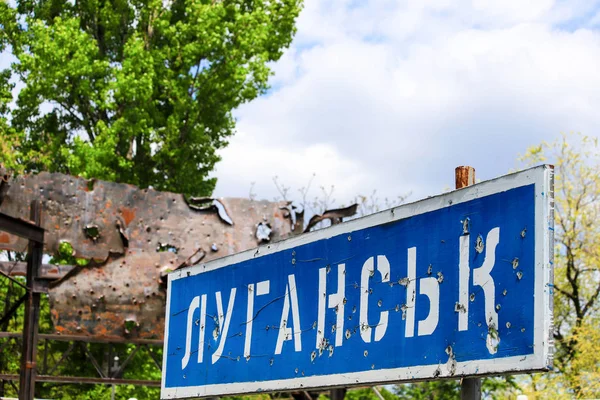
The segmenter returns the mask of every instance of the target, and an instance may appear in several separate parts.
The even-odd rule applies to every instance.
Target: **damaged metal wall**
[[[75,257],[91,260],[88,265],[74,268],[60,279],[51,283],[49,291],[52,316],[57,333],[94,336],[99,338],[128,339],[134,338],[162,339],[164,324],[165,291],[164,276],[168,271],[253,248],[265,241],[277,241],[302,231],[302,218],[288,202],[270,202],[236,198],[212,199],[185,199],[182,195],[140,188],[130,185],[84,179],[61,174],[40,173],[34,176],[22,176],[8,181],[10,188],[5,191],[0,211],[14,217],[27,218],[31,199],[38,199],[43,203],[42,225],[46,231],[44,250],[46,254],[56,254],[62,241],[70,243]],[[25,252],[27,244],[24,240],[0,231],[0,249]]]

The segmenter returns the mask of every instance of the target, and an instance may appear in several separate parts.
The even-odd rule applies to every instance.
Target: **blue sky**
[[[278,194],[271,177],[276,176],[293,191],[307,184],[312,174],[316,172],[314,187],[335,185],[338,202],[346,202],[357,194],[370,194],[375,188],[382,197],[412,192],[412,200],[435,194],[453,186],[453,167],[467,164],[476,167],[478,179],[490,179],[517,167],[516,158],[530,146],[555,139],[563,132],[581,132],[595,137],[600,134],[600,6],[598,1],[507,0],[503,1],[468,1],[306,0],[293,45],[274,67],[275,74],[269,94],[237,109],[238,133],[222,153],[223,159],[215,173],[219,179],[216,194],[220,196],[247,196],[252,181],[258,197],[272,198]]]

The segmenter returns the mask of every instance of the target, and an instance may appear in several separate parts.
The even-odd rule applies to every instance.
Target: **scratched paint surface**
[[[414,366],[433,365],[451,369],[454,362],[521,356],[533,353],[534,294],[534,185],[528,185],[401,220],[325,239],[171,282],[165,381],[164,388],[278,380]]]

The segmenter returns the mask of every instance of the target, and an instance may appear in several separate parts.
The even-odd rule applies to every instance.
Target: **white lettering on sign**
[[[388,259],[383,255],[377,255],[377,266],[374,265],[374,256],[367,259],[363,265],[361,273],[360,317],[360,330],[363,341],[368,344],[371,340],[371,336],[372,328],[368,320],[368,302],[371,291],[369,287],[369,277],[374,275],[375,269],[379,272],[382,278],[381,283],[389,282],[390,270],[390,265]],[[375,326],[375,336],[374,340],[378,341],[382,339],[387,329],[389,311],[381,311],[379,323]]]
[[[319,275],[318,304],[317,332],[316,339],[316,348],[322,347],[324,338],[325,326],[326,300],[327,298],[327,308],[332,308],[336,310],[336,323],[335,327],[336,331],[335,346],[337,347],[342,345],[343,341],[345,304],[344,305],[345,293],[345,277],[346,271],[345,264],[339,264],[337,267],[337,292],[327,296],[326,280],[327,268],[319,268]]]
[[[275,352],[276,355],[281,353],[284,341],[292,340],[293,337],[295,351],[297,352],[301,351],[301,332],[299,308],[298,304],[297,289],[295,281],[295,276],[292,274],[288,276],[288,283],[286,287],[284,298],[284,304],[282,312],[280,325]],[[288,323],[289,319],[290,305],[292,310],[293,328],[293,335]]]
[[[489,331],[486,344],[490,354],[495,354],[500,340],[497,333],[498,316],[495,306],[495,282],[491,275],[496,259],[496,248],[500,240],[500,228],[496,227],[488,231],[485,241],[479,236],[477,240],[476,251],[485,254],[482,265],[471,270],[470,259],[470,233],[465,234],[459,238],[459,264],[458,301],[455,308],[458,313],[458,331],[464,331],[469,329],[469,299],[470,279],[472,274],[472,286],[479,287],[484,297],[486,323]],[[406,287],[404,336],[408,338],[433,334],[438,326],[440,314],[440,285],[443,278],[438,272],[438,278],[432,276],[417,278],[417,247],[407,248],[407,277],[401,280]],[[343,346],[346,296],[346,264],[341,263],[336,266],[336,288],[327,288],[327,274],[333,271],[326,267],[318,269],[318,291],[316,331],[316,348],[325,347],[326,315],[328,308],[336,311],[336,320],[332,328],[335,332],[335,347]],[[366,343],[377,342],[383,338],[388,327],[389,311],[384,309],[379,314],[379,320],[375,325],[369,322],[368,314],[373,288],[370,281],[376,274],[382,278],[376,283],[389,283],[392,270],[388,259],[384,254],[367,258],[362,265],[360,283],[360,303],[359,318],[361,339]],[[294,341],[294,352],[302,351],[302,338],[301,319],[295,275],[289,274],[287,280],[284,293],[270,302],[283,299],[280,322],[274,354],[281,354],[286,341]],[[205,344],[206,326],[207,293],[193,298],[187,310],[187,320],[185,348],[181,362],[182,369],[187,367],[191,358],[194,327],[198,326],[197,362],[202,364]],[[236,288],[231,288],[226,310],[224,310],[221,290],[215,293],[217,315],[212,317],[215,323],[213,338],[218,344],[212,356],[213,365],[220,359],[225,347],[236,299]],[[254,305],[256,296],[272,295],[270,281],[266,280],[248,285],[244,346],[244,357],[250,359],[254,320],[257,316]],[[426,303],[429,310],[425,319],[416,321],[416,308],[426,307]]]
[[[478,268],[473,269],[473,286],[479,286],[483,292],[485,308],[486,323],[489,331],[486,343],[486,345],[490,354],[495,354],[500,340],[497,334],[498,324],[498,315],[495,309],[495,283],[493,278],[491,272],[495,264],[495,251],[499,241],[500,231],[500,227],[495,227],[487,234],[485,242],[480,243],[479,246],[485,246],[485,255],[483,264]],[[469,256],[470,258],[470,234],[460,236],[459,249],[459,301],[457,305],[459,331],[463,331],[468,330],[469,304],[469,279],[471,274]]]
[[[437,278],[431,277],[419,279],[419,294],[427,296],[429,301],[429,312],[426,319],[418,322],[418,336],[429,335],[434,332],[439,320],[439,282]],[[408,249],[407,263],[408,267],[407,282],[406,314],[405,337],[414,337],[416,302],[416,290],[417,282],[416,273],[417,251],[416,246]]]
[[[255,317],[254,312],[254,299],[255,295],[254,284],[248,284],[248,291],[247,315],[246,324],[245,340],[244,349],[244,357],[250,357],[251,343],[253,321]],[[256,284],[256,296],[260,296],[262,295],[269,294],[270,288],[270,280],[262,281]]]
[[[215,341],[220,336],[218,346],[212,356],[212,364],[216,363],[221,357],[225,344],[231,320],[231,314],[232,316],[236,292],[236,288],[232,288],[226,313],[223,312],[223,306],[220,291],[216,292],[216,299],[218,315],[218,324],[215,330]]]

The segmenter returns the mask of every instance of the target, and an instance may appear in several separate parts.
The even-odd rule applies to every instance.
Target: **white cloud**
[[[303,177],[313,172],[340,188],[340,197],[377,190],[384,195],[391,196],[413,190],[415,199],[436,193],[452,185],[454,166],[468,164],[476,167],[480,178],[490,178],[505,173],[515,165],[515,157],[529,146],[557,136],[564,131],[578,131],[598,136],[600,96],[600,32],[588,28],[595,14],[589,4],[581,2],[568,3],[539,0],[526,3],[479,1],[473,3],[442,1],[408,2],[402,7],[391,1],[338,2],[317,0],[308,2],[298,24],[298,35],[292,48],[276,66],[275,89],[268,95],[242,107],[237,111],[239,136],[233,138],[217,170],[219,195],[244,195],[243,180],[256,181],[259,196],[273,197],[275,190],[270,177],[291,171],[286,184],[298,187],[304,185]],[[319,161],[313,150],[326,147],[336,162],[335,166]],[[273,163],[255,158],[255,150],[262,152],[286,163]]]

